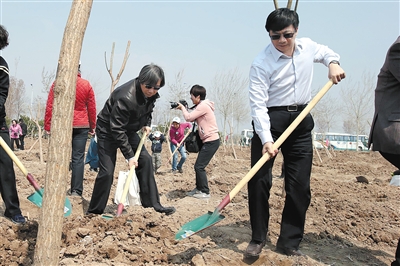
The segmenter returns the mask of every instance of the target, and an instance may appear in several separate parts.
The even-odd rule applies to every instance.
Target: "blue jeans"
[[[84,159],[86,144],[88,137],[89,128],[74,128],[72,136],[72,146],[71,167],[72,171],[71,182],[71,192],[76,191],[80,195],[82,195],[83,189],[84,164]]]
[[[173,155],[172,168],[172,170],[182,169],[182,167],[187,157],[186,150],[184,146],[185,145],[183,145],[179,147],[177,152]],[[176,146],[175,145],[171,143],[170,145],[171,149],[171,151],[173,154],[176,148]],[[178,152],[180,153],[181,157],[181,158],[178,164],[177,162],[178,160]]]

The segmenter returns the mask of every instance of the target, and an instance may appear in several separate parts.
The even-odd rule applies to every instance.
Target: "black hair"
[[[200,96],[200,100],[205,100],[206,94],[206,89],[202,86],[195,84],[197,85],[192,86],[192,88],[190,90],[190,94],[191,94],[196,97],[199,96]]]
[[[143,67],[140,72],[138,78],[140,84],[144,84],[149,85],[154,87],[158,82],[160,79],[160,87],[163,87],[165,84],[164,72],[163,72],[162,68],[152,63]]]
[[[1,50],[7,46],[9,45],[8,39],[9,35],[8,31],[3,27],[5,26],[0,25],[0,50]]]
[[[293,10],[291,10],[287,8],[279,8],[272,12],[271,12],[267,18],[265,28],[269,33],[271,31],[269,30],[276,31],[274,32],[279,31],[291,25],[293,25],[296,31],[299,25],[299,18],[297,12]]]

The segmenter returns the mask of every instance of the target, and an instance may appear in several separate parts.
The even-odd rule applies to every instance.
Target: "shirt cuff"
[[[268,142],[274,142],[272,135],[270,131],[263,131],[265,132],[261,132],[261,134],[258,134],[262,143],[262,145],[263,145]]]

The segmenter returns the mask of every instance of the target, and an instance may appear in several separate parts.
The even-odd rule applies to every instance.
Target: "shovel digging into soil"
[[[40,188],[40,187],[30,172],[29,174],[28,172],[21,162],[13,152],[11,149],[3,139],[4,138],[0,137],[0,145],[6,152],[26,177],[31,185],[33,186],[36,192],[35,192],[29,196],[28,197],[29,202],[30,201],[40,208],[42,207],[43,195],[44,188]],[[70,202],[68,198],[65,199],[64,212],[64,217],[68,217],[71,213],[72,211],[72,207]]]
[[[259,160],[250,170],[245,176],[234,188],[222,201],[213,212],[209,212],[183,225],[182,227],[175,236],[175,240],[180,240],[191,236],[217,223],[226,217],[220,214],[222,210],[226,205],[230,203],[234,196],[240,191],[242,187],[250,181],[250,180],[258,171],[270,158],[269,154],[265,153]],[[310,102],[306,107],[274,143],[273,146],[274,149],[278,149],[282,144],[296,128],[309,113],[319,101],[327,92],[331,87],[332,87],[333,83],[330,79],[326,84]]]
[[[117,210],[116,217],[119,217],[122,213],[124,209],[125,201],[126,201],[131,181],[134,175],[136,179],[135,168],[135,166],[131,166],[129,173],[124,185],[124,189],[121,198],[117,207]],[[142,135],[141,139],[134,156],[135,159],[138,160],[139,155],[142,149],[144,142],[146,138],[146,133],[142,131]],[[101,217],[107,220],[109,220],[113,218],[113,217],[114,216],[105,214]]]

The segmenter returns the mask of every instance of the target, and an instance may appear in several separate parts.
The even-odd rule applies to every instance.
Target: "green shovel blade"
[[[183,225],[182,227],[175,236],[175,240],[180,240],[191,236],[217,223],[223,219],[225,218],[222,214],[221,216],[217,210],[213,212],[215,213],[209,211],[208,213],[201,216],[192,221],[189,222]]]
[[[102,218],[106,220],[111,220],[115,218],[115,216],[111,214],[104,214],[103,213]]]
[[[42,197],[44,189],[42,187],[39,194],[39,192],[35,192],[29,196],[28,195],[28,200],[30,201],[40,208],[42,207],[42,202],[43,198]],[[66,198],[64,208],[64,217],[68,217],[71,213],[72,212],[72,208],[71,203],[68,198]]]

